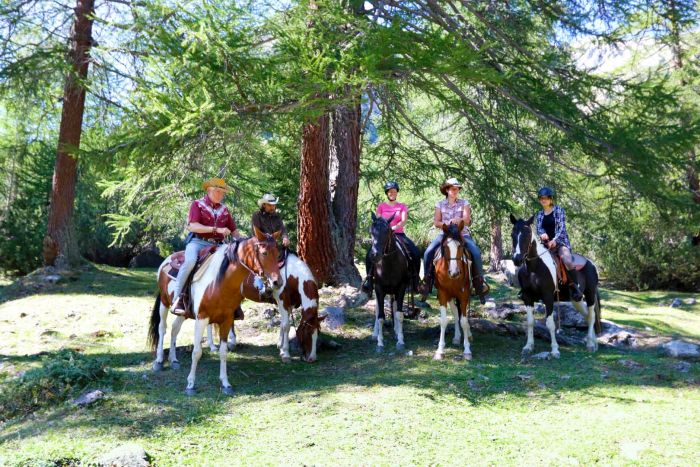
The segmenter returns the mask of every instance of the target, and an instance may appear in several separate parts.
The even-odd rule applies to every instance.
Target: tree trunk
[[[319,283],[328,284],[335,284],[333,276],[335,255],[330,226],[329,171],[329,115],[323,115],[314,122],[304,124],[302,131],[300,189],[298,205],[298,251],[300,256],[308,265]]]
[[[332,134],[330,152],[331,161],[330,178],[330,194],[332,202],[332,215],[331,223],[332,237],[335,248],[336,256],[334,267],[334,278],[336,283],[348,283],[357,287],[361,282],[361,277],[354,263],[354,252],[357,222],[357,201],[359,185],[360,145],[360,128],[361,110],[359,102],[349,105],[341,105],[332,113]]]
[[[498,272],[500,263],[503,258],[503,249],[501,225],[500,220],[496,220],[495,217],[492,218],[490,231],[491,243],[489,259],[490,264],[489,267],[488,272]]]
[[[94,13],[94,0],[76,0],[75,17],[71,33],[71,47],[68,58],[72,68],[65,78],[62,114],[50,202],[50,210],[46,234],[43,244],[45,265],[63,268],[75,266],[81,261],[79,250],[74,234],[73,213],[77,175],[77,162],[75,155],[79,149],[86,92],[82,82],[87,78],[90,48],[92,43],[92,17]]]

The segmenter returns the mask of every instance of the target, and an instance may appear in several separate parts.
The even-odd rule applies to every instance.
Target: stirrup
[[[184,316],[188,313],[187,312],[182,303],[182,296],[180,295],[171,306],[170,309],[170,313],[171,313],[176,316]]]

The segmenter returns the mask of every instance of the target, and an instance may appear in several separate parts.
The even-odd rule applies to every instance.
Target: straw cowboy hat
[[[222,189],[227,192],[231,191],[233,189],[228,186],[223,178],[211,178],[203,182],[202,186],[206,190],[211,187],[216,188]]]
[[[447,179],[440,187],[440,190],[443,195],[447,196],[447,190],[451,187],[458,187],[461,192],[462,186],[462,185],[455,177]]]
[[[262,209],[263,204],[277,205],[279,198],[276,198],[273,194],[269,193],[262,195],[262,197],[257,202],[258,206]]]

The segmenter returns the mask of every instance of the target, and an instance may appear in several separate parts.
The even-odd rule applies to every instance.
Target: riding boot
[[[583,300],[583,295],[580,290],[575,280],[577,276],[577,271],[573,269],[567,270],[568,282],[568,286],[570,290],[570,295],[572,300],[577,302]]]
[[[364,291],[368,296],[370,298],[372,297],[373,289],[373,274],[371,273],[366,276],[366,277],[361,286],[362,291]]]
[[[474,286],[476,293],[479,297],[481,303],[484,304],[486,295],[490,292],[490,288],[485,281],[482,275],[474,275],[472,278]]]
[[[173,314],[177,316],[184,316],[186,315],[186,311],[182,294],[179,294],[174,303],[171,305],[170,312]]]
[[[434,272],[432,266],[426,273],[422,283],[419,287],[419,291],[421,292],[420,301],[425,302],[430,294],[432,293],[433,284],[434,280]]]

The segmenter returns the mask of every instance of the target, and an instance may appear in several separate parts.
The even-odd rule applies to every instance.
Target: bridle
[[[390,256],[397,253],[398,249],[395,244],[394,236],[394,232],[389,226],[388,231],[389,231],[385,243],[382,248],[382,258]],[[394,247],[392,250],[392,244]]]
[[[458,240],[448,236],[445,236],[441,245],[442,258],[448,262],[454,261],[458,261],[462,264],[467,264],[464,260],[464,249],[465,249],[463,240],[461,238],[461,233],[460,235],[460,240]],[[445,243],[451,239],[458,242],[458,245],[456,257],[453,258],[449,256],[449,248],[445,248]],[[463,252],[460,254],[460,250]],[[460,271],[461,274],[464,271]]]
[[[238,263],[255,276],[259,277],[266,280],[265,272],[259,257],[260,253],[260,247],[264,245],[270,245],[275,241],[270,234],[266,234],[266,238],[263,242],[255,237],[245,240],[238,245],[242,246],[249,241],[254,239],[253,249],[255,254],[254,257],[254,264],[253,268],[249,267],[245,262],[242,255],[238,255],[239,259]],[[231,244],[230,242],[228,248],[230,248]],[[257,268],[257,271],[252,270]]]

